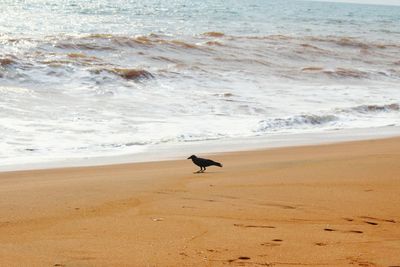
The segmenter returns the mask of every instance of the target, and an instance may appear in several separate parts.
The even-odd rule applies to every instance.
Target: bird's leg
[[[200,166],[200,170],[199,170],[196,172],[194,173],[201,173],[202,172],[202,168]]]
[[[203,167],[203,171],[202,172],[204,173],[206,169],[206,167]]]

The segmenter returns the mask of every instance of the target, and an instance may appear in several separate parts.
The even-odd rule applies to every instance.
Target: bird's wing
[[[212,160],[206,159],[203,159],[203,164],[206,166],[214,165],[216,163]]]

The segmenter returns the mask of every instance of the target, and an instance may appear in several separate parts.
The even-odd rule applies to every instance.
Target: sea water
[[[0,165],[48,160],[144,152],[149,145],[182,143],[270,135],[325,132],[341,129],[367,129],[384,126],[395,127],[400,125],[400,7],[287,0],[143,0],[139,1],[115,0],[25,0],[5,0],[0,2]]]

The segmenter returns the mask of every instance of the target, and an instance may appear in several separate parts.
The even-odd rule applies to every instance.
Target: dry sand
[[[197,168],[188,160],[119,165],[109,166],[0,173],[0,266],[227,266],[400,266],[400,138],[381,140],[351,142],[339,144],[286,148],[214,155],[210,157],[225,164],[223,169],[214,167],[204,174],[192,174]]]

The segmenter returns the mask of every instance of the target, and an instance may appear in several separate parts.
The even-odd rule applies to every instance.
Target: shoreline
[[[320,145],[304,146],[215,154],[211,158],[224,164],[223,168],[209,168],[205,174],[192,174],[198,169],[188,160],[177,160],[101,166],[53,169],[0,173],[0,263],[6,266],[240,266],[295,266],[302,265],[325,266],[396,266],[400,264],[400,231],[399,182],[400,166],[400,137]]]
[[[343,129],[317,132],[301,133],[280,133],[268,135],[222,139],[168,144],[147,145],[144,150],[139,152],[106,156],[78,157],[65,159],[45,160],[34,162],[15,164],[0,165],[0,173],[5,172],[28,170],[55,169],[59,168],[80,167],[84,167],[149,162],[184,159],[193,154],[200,154],[204,155],[234,152],[301,146],[328,144],[346,142],[389,138],[393,137],[400,136],[400,126],[384,126],[386,127]]]

